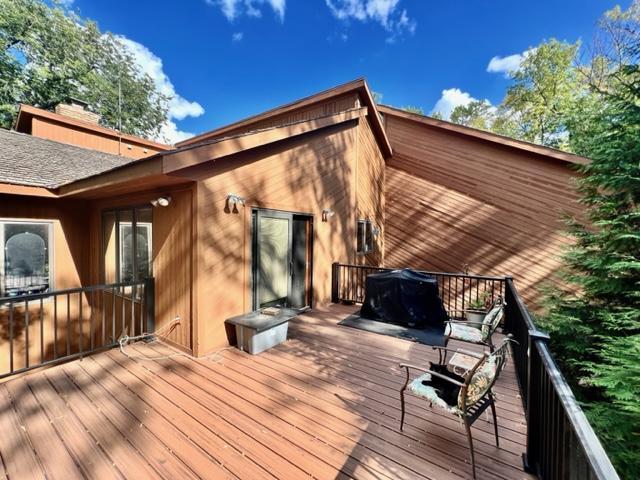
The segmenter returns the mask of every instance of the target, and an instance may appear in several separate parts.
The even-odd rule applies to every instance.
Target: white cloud
[[[251,17],[260,18],[262,15],[261,5],[268,4],[278,17],[280,21],[284,21],[284,17],[286,4],[286,0],[205,0],[207,4],[218,7],[229,21],[233,21],[238,17],[244,14]]]
[[[465,106],[476,99],[466,92],[464,92],[457,88],[444,89],[440,98],[436,103],[432,111],[433,112],[439,112],[445,120],[449,120],[451,114],[455,107],[462,105]]]
[[[363,22],[372,21],[378,23],[391,34],[387,39],[388,42],[393,42],[402,34],[406,32],[413,34],[416,28],[416,22],[409,18],[407,11],[398,7],[400,0],[325,0],[326,4],[333,15],[339,20],[346,21],[353,19]]]
[[[204,113],[204,108],[197,102],[188,100],[177,93],[173,84],[163,69],[162,60],[152,52],[145,46],[126,37],[122,36],[118,36],[118,38],[134,57],[142,72],[149,75],[154,82],[158,91],[162,94],[170,98],[168,106],[168,115],[169,119],[166,124],[162,126],[161,136],[165,137],[166,141],[173,143],[187,138],[193,134],[178,130],[177,126],[173,120],[182,120],[188,117],[198,117]]]
[[[232,42],[237,43],[242,41],[244,36],[243,32],[237,32],[232,34]]]
[[[503,57],[495,56],[491,59],[487,67],[487,72],[494,73],[504,73],[505,76],[509,76],[510,73],[519,70],[525,58],[532,53],[535,52],[535,49],[529,49],[522,53],[514,54]]]
[[[70,8],[74,4],[75,0],[58,0],[58,3],[64,8]]]

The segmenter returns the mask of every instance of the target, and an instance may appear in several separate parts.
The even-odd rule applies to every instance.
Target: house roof
[[[0,129],[0,176],[0,183],[38,187],[52,189],[135,162],[134,159],[105,153],[61,143],[17,132]]]
[[[379,105],[378,108],[383,115],[389,115],[417,122],[430,127],[466,136],[512,148],[521,150],[541,155],[550,158],[570,163],[583,165],[587,164],[591,161],[587,158],[552,148],[515,139],[490,132],[469,127],[415,113],[410,112],[397,108],[385,105]]]
[[[391,146],[387,136],[369,88],[364,77],[352,81],[272,109],[236,122],[198,135],[178,143],[175,146],[182,147],[204,142],[227,134],[240,128],[246,128],[250,130],[252,125],[258,124],[270,118],[313,105],[350,92],[356,92],[360,94],[360,99],[368,109],[371,126],[385,158],[389,157],[392,152]]]
[[[172,146],[153,141],[136,136],[126,134],[122,134],[115,130],[103,127],[99,125],[77,119],[38,108],[29,105],[21,104],[15,123],[15,129],[20,132],[31,133],[31,124],[30,120],[34,117],[39,117],[74,126],[81,129],[114,138],[120,138],[124,141],[140,145],[147,146],[155,150],[172,150]]]

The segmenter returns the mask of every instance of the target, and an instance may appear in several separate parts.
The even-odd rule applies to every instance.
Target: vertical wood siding
[[[559,257],[569,241],[563,233],[562,214],[579,215],[581,211],[573,185],[576,173],[568,163],[447,132],[386,114],[386,127],[395,153],[387,165],[386,180],[386,264],[446,271],[461,271],[466,263],[475,274],[513,275],[517,279],[524,298],[534,306],[539,298],[539,287],[546,282],[558,282],[554,275],[560,264]]]

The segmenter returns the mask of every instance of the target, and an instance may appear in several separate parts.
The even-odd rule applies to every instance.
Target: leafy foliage
[[[561,274],[569,286],[565,291],[554,291],[547,294],[548,315],[540,320],[543,327],[550,331],[553,349],[557,354],[568,378],[574,382],[574,389],[584,403],[588,415],[621,475],[631,479],[640,469],[640,72],[637,61],[640,54],[640,7],[636,3],[626,12],[616,9],[606,14],[602,27],[611,40],[605,44],[616,48],[599,52],[591,67],[599,70],[589,75],[593,98],[580,98],[578,104],[584,107],[572,109],[568,124],[572,129],[570,140],[572,147],[577,153],[590,157],[593,161],[582,168],[578,187],[586,212],[585,218],[568,220],[569,227],[574,243],[564,256],[565,268]]]
[[[50,6],[38,0],[0,0],[0,126],[7,128],[13,124],[19,102],[51,110],[56,105],[74,96],[87,101],[92,109],[101,115],[103,125],[116,129],[119,124],[119,97],[122,97],[122,131],[142,136],[156,136],[167,117],[168,98],[158,92],[152,79],[141,72],[134,59],[122,42],[110,33],[102,33],[94,22],[86,21],[56,5]]]
[[[416,113],[414,114],[424,115],[424,111],[421,107],[417,106],[415,106],[407,105],[400,108],[403,110],[410,113]]]
[[[451,114],[450,119],[452,122],[471,127],[486,130],[490,128],[493,122],[494,109],[488,101],[475,100],[465,105],[459,105],[454,108]]]

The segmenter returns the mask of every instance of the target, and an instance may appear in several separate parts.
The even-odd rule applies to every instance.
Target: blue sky
[[[496,103],[502,99],[508,82],[503,70],[517,65],[519,54],[551,37],[574,42],[579,39],[586,43],[592,39],[597,21],[603,12],[621,2],[602,0],[453,0],[184,0],[179,2],[156,0],[65,0],[82,16],[97,21],[101,29],[123,36],[143,68],[152,75],[162,90],[176,97],[171,106],[171,122],[165,128],[165,136],[174,141],[195,133],[199,133],[364,75],[373,90],[383,95],[383,103],[399,106],[416,105],[429,112],[436,108],[445,110],[472,97]]]

